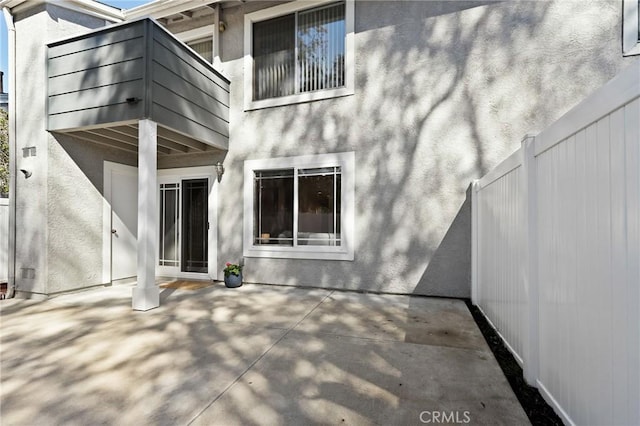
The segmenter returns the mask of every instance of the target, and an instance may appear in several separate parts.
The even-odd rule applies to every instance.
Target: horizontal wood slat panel
[[[154,99],[162,99],[162,103],[163,107],[176,113],[183,117],[199,123],[203,126],[209,128],[214,131],[228,137],[228,122],[227,122],[172,92],[161,86],[154,84],[152,90],[154,95]],[[157,122],[176,129],[176,123],[170,122],[161,122],[159,119]]]
[[[142,99],[143,93],[143,88],[140,80],[101,87],[65,94],[49,97],[49,114],[57,114],[65,112],[75,111],[99,107],[106,107],[112,105],[126,103],[128,98],[133,98]]]
[[[229,108],[223,103],[208,91],[196,86],[191,82],[174,73],[157,63],[153,63],[153,76],[154,82],[168,89],[193,103],[199,107],[209,111],[212,114],[222,119],[227,122],[229,121]]]
[[[159,124],[170,122],[176,124],[172,128],[180,132],[188,135],[208,145],[218,148],[228,150],[228,137],[212,130],[206,127],[201,124],[185,118],[166,108],[161,105],[153,104],[152,109],[152,114]]]
[[[61,57],[49,59],[48,64],[48,76],[52,77],[60,75],[89,69],[143,57],[144,53],[144,39],[141,37],[110,45],[102,46],[91,50],[83,51]]]
[[[87,34],[76,40],[62,42],[58,42],[49,44],[49,59],[55,58],[87,50],[95,49],[95,48],[142,37],[144,34],[144,23],[141,21],[133,25],[126,27],[120,27],[105,31]]]
[[[141,80],[143,77],[143,58],[138,58],[131,60],[108,65],[49,78],[49,83],[48,90],[49,96],[72,92],[104,86],[132,80]]]
[[[161,45],[183,61],[183,62],[187,63],[197,71],[206,76],[212,79],[213,82],[227,91],[229,87],[229,81],[220,74],[208,63],[201,57],[186,49],[184,47],[178,40],[172,38],[162,30],[154,29],[153,35],[154,41],[154,46]]]
[[[47,129],[51,131],[70,132],[85,132],[86,138],[104,144],[113,141],[115,145],[123,143],[138,143],[135,127],[124,125],[145,118],[156,121],[161,129],[158,136],[159,152],[166,154],[228,148],[229,120],[229,81],[151,19],[142,20],[110,27],[48,44],[48,79]],[[132,103],[126,99],[136,99]]]
[[[181,60],[173,53],[162,46],[154,42],[154,49],[153,60],[184,79],[188,81],[195,86],[208,93],[222,103],[227,106],[229,105],[229,94],[228,87],[224,88],[217,84],[212,79],[198,71]],[[210,76],[213,76],[212,71]]]
[[[143,114],[143,107],[142,102],[135,105],[121,104],[56,114],[50,114],[48,120],[48,130],[52,131],[56,131],[114,123],[139,119]]]

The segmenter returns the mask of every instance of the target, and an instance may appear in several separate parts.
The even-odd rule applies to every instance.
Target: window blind
[[[191,49],[192,49],[210,63],[212,63],[213,59],[213,43],[211,39],[204,39],[206,40],[201,40],[187,43]]]
[[[253,99],[258,100],[291,95],[301,93],[343,87],[345,83],[345,3],[340,2],[283,16],[253,24],[253,44],[254,76]]]

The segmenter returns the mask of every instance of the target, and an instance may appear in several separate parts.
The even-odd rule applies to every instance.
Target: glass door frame
[[[178,201],[180,214],[179,225],[179,244],[177,248],[179,254],[180,262],[177,266],[166,266],[160,265],[159,225],[157,231],[157,237],[158,247],[156,251],[156,276],[168,277],[203,279],[209,278],[217,280],[217,186],[217,181],[214,177],[215,175],[214,166],[167,169],[158,170],[157,188],[158,204],[156,211],[160,214],[161,193],[160,188],[161,184],[180,183],[180,194]],[[190,272],[182,272],[180,263],[182,262],[181,255],[182,228],[181,224],[182,218],[182,185],[183,180],[199,179],[208,179],[208,256],[208,273]],[[158,223],[161,224],[162,218],[159,217]]]

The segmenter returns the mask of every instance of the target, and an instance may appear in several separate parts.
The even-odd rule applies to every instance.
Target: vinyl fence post
[[[478,264],[478,252],[479,248],[478,243],[478,221],[479,209],[478,200],[479,180],[473,180],[471,188],[471,257],[471,300],[473,305],[479,305],[479,287]]]
[[[527,383],[532,386],[537,387],[537,381],[539,368],[539,300],[537,257],[537,170],[535,152],[536,140],[533,136],[527,136],[522,140],[523,160],[522,186],[521,190],[523,205],[524,223],[523,238],[523,266],[524,282],[527,300],[527,313],[524,332],[526,337],[523,357],[524,377]]]

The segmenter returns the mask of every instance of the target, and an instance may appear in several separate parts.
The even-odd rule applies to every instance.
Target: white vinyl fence
[[[567,424],[640,424],[640,62],[636,62],[536,137],[526,137],[521,148],[490,173],[473,184],[473,251],[472,298],[492,323],[523,368],[527,381],[537,387]]]
[[[8,244],[9,236],[9,200],[6,198],[0,198],[0,282],[6,282],[8,277],[8,258],[9,248]]]

